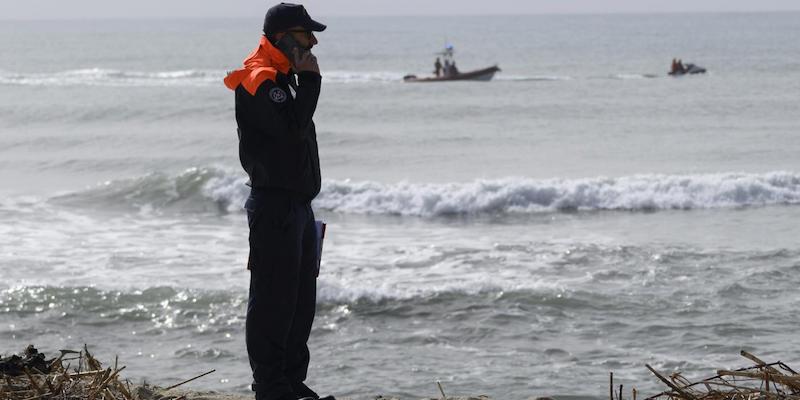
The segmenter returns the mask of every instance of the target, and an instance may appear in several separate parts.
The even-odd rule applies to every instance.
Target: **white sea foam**
[[[163,86],[180,86],[197,87],[220,86],[226,74],[225,70],[209,70],[195,69],[164,71],[126,71],[102,68],[89,68],[46,73],[15,73],[0,71],[0,85],[47,86],[75,86],[79,85],[92,86],[158,87]],[[403,74],[398,72],[376,71],[372,72],[352,71],[325,71],[325,81],[332,83],[381,83],[402,82]]]
[[[640,175],[616,178],[556,179],[537,180],[526,178],[512,178],[441,184],[402,182],[390,184],[366,181],[334,180],[325,181],[320,194],[315,201],[315,207],[341,213],[381,214],[428,217],[432,216],[470,214],[531,213],[578,210],[630,210],[695,209],[800,204],[800,175],[789,172],[772,172],[761,174],[731,173],[688,175]],[[218,202],[227,204],[232,208],[238,208],[247,194],[243,178],[222,174],[210,179],[204,188],[205,194]]]
[[[610,75],[603,78],[622,80],[628,80],[647,79],[658,78],[660,75],[652,74],[638,74],[628,73],[626,74],[616,74]]]
[[[500,81],[569,81],[575,79],[569,76],[551,75],[539,75],[533,76],[515,75],[499,74],[501,75],[496,75],[494,79]]]
[[[192,69],[164,71],[126,71],[103,68],[87,68],[82,69],[43,73],[17,73],[0,71],[0,85],[51,86],[73,86],[77,85],[98,86],[141,86],[145,87],[162,86],[179,86],[202,87],[221,85],[227,72],[223,70]],[[358,71],[333,70],[324,72],[325,82],[338,84],[367,83],[401,83],[406,74],[398,71]],[[500,81],[568,81],[582,78],[563,75],[527,75],[497,74],[494,79]],[[597,78],[604,79],[634,79],[653,78],[658,76],[649,74],[616,74]]]
[[[358,71],[324,71],[324,81],[327,83],[395,83],[402,82],[403,77],[405,74],[399,72],[377,71],[368,72]]]
[[[412,281],[396,282],[400,277],[393,275],[391,280],[387,280],[385,275],[365,283],[363,279],[344,279],[334,280],[324,277],[320,279],[319,286],[318,300],[325,303],[353,303],[361,301],[378,302],[388,300],[399,300],[410,301],[428,298],[439,295],[473,296],[482,293],[489,293],[500,294],[510,292],[545,293],[557,293],[565,291],[567,286],[564,282],[554,279],[547,281],[543,279],[533,279],[523,282],[519,279],[505,278],[490,278],[477,274],[469,276],[463,276],[458,280],[453,280],[452,276],[443,278],[447,282]],[[416,275],[420,276],[424,275],[428,280],[436,278],[415,270]]]
[[[640,175],[613,178],[605,177],[578,179],[549,179],[511,178],[454,183],[382,183],[370,181],[325,180],[314,204],[316,208],[343,213],[431,217],[452,215],[523,214],[570,211],[650,211],[674,209],[682,210],[800,204],[800,174],[776,171],[762,174],[730,173],[685,175]],[[132,179],[107,182],[84,191],[55,197],[54,201],[76,205],[106,203],[115,207],[121,204],[157,209],[170,208],[186,211],[210,209],[202,203],[214,202],[216,209],[239,213],[249,193],[245,174],[221,168],[192,168],[174,176],[155,173]]]
[[[491,181],[481,180],[465,183],[439,184],[414,184],[410,183],[384,184],[369,182],[330,181],[326,183],[316,202],[317,207],[340,212],[428,216],[457,214],[552,212],[562,210],[643,210],[711,208],[800,203],[800,176],[785,171],[765,174],[719,174],[678,176],[668,175],[644,175],[616,178],[566,179],[535,180],[524,178],[511,178]]]
[[[96,86],[208,86],[221,84],[225,71],[197,70],[183,70],[146,72],[142,71],[124,71],[112,69],[96,68],[88,68],[48,73],[0,73],[0,84],[34,86],[73,86],[77,85]]]

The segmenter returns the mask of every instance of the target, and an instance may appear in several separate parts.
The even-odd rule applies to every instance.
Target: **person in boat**
[[[450,76],[451,72],[451,65],[449,60],[447,59],[445,59],[443,69],[443,76],[447,77]]]
[[[677,59],[673,58],[670,74],[683,74],[687,72],[688,70],[683,64],[681,59]]]
[[[451,65],[451,75],[457,75],[459,72],[457,67],[456,64],[455,60],[454,60]]]
[[[441,61],[439,57],[437,57],[434,65],[435,69],[434,72],[436,77],[440,77],[441,75],[442,69],[442,65]]]

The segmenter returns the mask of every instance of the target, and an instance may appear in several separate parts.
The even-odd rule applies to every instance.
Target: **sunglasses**
[[[310,38],[313,34],[313,32],[308,30],[296,29],[292,29],[294,30],[287,30],[287,32],[296,33],[302,33],[306,35],[306,37]]]

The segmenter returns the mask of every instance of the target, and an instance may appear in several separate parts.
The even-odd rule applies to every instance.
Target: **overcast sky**
[[[796,0],[307,0],[302,2],[313,16],[412,15],[458,15],[572,13],[710,12],[723,12],[800,10],[800,1]],[[263,14],[265,9],[280,1],[246,0],[24,0],[0,0],[0,19],[42,19],[174,17],[244,17]]]

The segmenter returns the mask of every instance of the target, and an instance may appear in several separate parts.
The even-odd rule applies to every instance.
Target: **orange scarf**
[[[261,84],[267,79],[275,81],[278,72],[285,74],[289,72],[291,66],[287,57],[270,43],[266,37],[262,36],[259,45],[243,62],[244,68],[230,72],[224,80],[225,86],[234,91],[240,84],[253,96]]]

